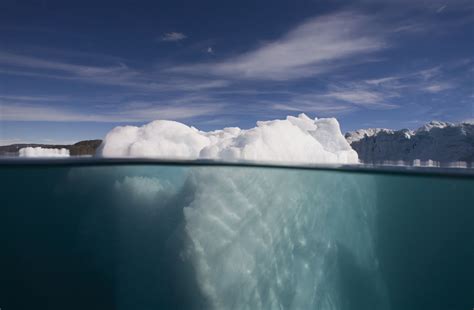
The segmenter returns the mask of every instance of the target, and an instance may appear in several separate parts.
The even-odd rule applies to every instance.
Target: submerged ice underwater
[[[291,169],[256,167],[164,165],[31,165],[1,165],[0,226],[1,254],[0,306],[4,309],[338,309],[472,309],[474,301],[474,178],[467,176],[446,176],[357,172],[339,170]]]

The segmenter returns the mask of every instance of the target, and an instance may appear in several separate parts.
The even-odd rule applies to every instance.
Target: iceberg
[[[19,151],[19,156],[22,157],[69,157],[70,153],[68,149],[62,148],[61,149],[55,148],[30,147],[25,147],[27,148],[21,148]]]
[[[157,120],[140,127],[132,126],[122,126],[114,128],[108,133],[97,151],[97,157],[127,157],[181,159],[212,159],[228,161],[238,161],[242,160],[266,162],[307,163],[332,163],[349,164],[358,162],[358,155],[350,146],[342,134],[337,120],[333,118],[312,119],[301,113],[298,117],[288,116],[285,120],[258,121],[256,127],[249,129],[241,129],[236,127],[206,132],[175,121]]]
[[[278,170],[256,172],[243,169],[194,169],[188,182],[193,190],[193,200],[184,207],[185,232],[187,236],[189,258],[195,269],[197,282],[212,309],[343,309],[348,297],[342,289],[347,276],[344,269],[348,260],[352,267],[369,275],[366,294],[375,298],[370,302],[359,296],[360,304],[366,308],[385,309],[384,290],[380,277],[374,248],[375,194],[372,190],[359,190],[358,180],[350,176],[334,176],[327,174],[294,173]],[[344,192],[337,195],[326,195],[336,192],[343,181]],[[368,185],[374,182],[370,176],[363,180]]]
[[[90,193],[100,192],[101,196],[109,197],[118,221],[114,226],[119,232],[118,245],[115,249],[119,278],[116,301],[124,310],[138,304],[154,304],[158,300],[161,308],[178,309],[318,309],[326,310],[348,309],[388,309],[386,290],[378,263],[375,238],[377,198],[375,178],[368,175],[348,175],[322,171],[315,174],[312,170],[220,167],[150,166],[87,169],[79,168],[71,171],[68,180]],[[86,231],[93,230],[93,226],[81,228]],[[357,282],[356,289],[351,281]]]

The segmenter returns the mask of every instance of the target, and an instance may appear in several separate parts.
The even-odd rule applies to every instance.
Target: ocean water
[[[474,305],[474,174],[468,170],[458,173],[446,170],[411,169],[407,170],[387,170],[348,168],[298,168],[238,165],[160,163],[40,162],[0,162],[0,309],[6,309],[357,309],[472,309]]]

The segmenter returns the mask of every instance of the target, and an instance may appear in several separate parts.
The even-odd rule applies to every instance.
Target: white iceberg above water
[[[175,121],[157,120],[140,127],[132,126],[122,126],[112,129],[106,136],[96,155],[100,157],[121,157],[181,159],[215,159],[227,161],[245,160],[269,162],[302,163],[334,163],[347,164],[358,163],[358,156],[342,135],[338,121],[334,118],[311,119],[303,113],[297,117],[289,116],[285,120],[258,121],[256,127],[249,129],[242,129],[235,127],[206,132]]]
[[[22,157],[27,157],[31,158],[40,157],[70,157],[70,152],[68,149],[62,148],[52,148],[32,147],[28,147],[24,148],[19,149],[19,156]]]

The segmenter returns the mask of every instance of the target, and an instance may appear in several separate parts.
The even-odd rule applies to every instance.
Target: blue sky
[[[251,127],[259,120],[279,118],[304,112],[312,117],[335,117],[340,121],[343,131],[368,127],[413,128],[433,119],[458,122],[474,120],[474,2],[469,0],[431,1],[390,0],[326,1],[23,1],[3,0],[0,6],[0,144],[23,142],[73,142],[81,139],[100,138],[115,125],[142,124],[155,119],[176,120],[207,130],[228,126]]]

